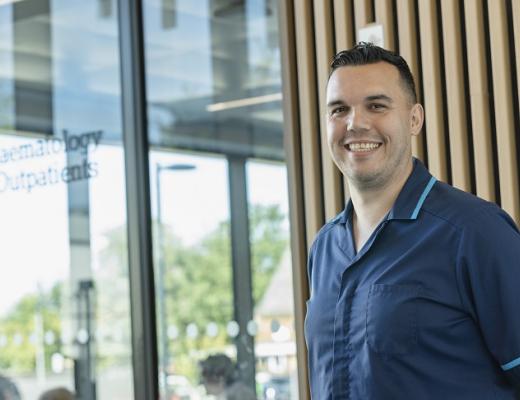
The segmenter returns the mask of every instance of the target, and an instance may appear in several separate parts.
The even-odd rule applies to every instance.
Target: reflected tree
[[[46,369],[50,369],[50,361],[52,354],[61,351],[60,334],[61,330],[60,319],[62,283],[56,283],[49,291],[40,290],[40,292],[23,296],[0,321],[0,339],[1,343],[0,356],[0,370],[15,374],[31,374],[35,371],[38,346],[42,346],[44,350],[44,360]],[[52,339],[45,342],[45,334]]]
[[[233,303],[230,230],[230,221],[223,221],[196,244],[187,247],[166,226],[164,230],[164,254],[166,273],[163,281],[155,284],[165,284],[167,321],[169,330],[170,373],[185,375],[194,381],[198,378],[196,361],[210,353],[221,351],[233,342],[226,333],[227,323],[233,319]],[[110,327],[110,332],[98,331],[97,344],[98,367],[128,362],[128,347],[130,343],[130,328],[128,318],[129,291],[128,286],[126,227],[122,226],[105,233],[106,245],[99,255],[99,268],[95,271],[96,303],[96,327]],[[49,368],[51,354],[61,351],[61,328],[63,283],[58,283],[49,291],[24,296],[0,322],[0,343],[3,335],[8,339],[0,350],[0,369],[21,374],[31,374],[35,371],[36,347],[29,342],[29,338],[34,338],[36,314],[41,313],[43,324],[43,332],[51,332],[57,340],[45,346],[45,364]],[[288,235],[285,216],[276,205],[269,206],[253,205],[250,209],[250,229],[253,276],[253,295],[255,303],[260,301],[281,259],[288,242]]]
[[[287,223],[287,216],[283,214],[278,206],[274,205],[269,206],[253,205],[250,211],[250,226],[253,286],[253,296],[255,305],[259,303],[262,298],[275,270],[280,264],[283,254],[289,243],[289,237]]]
[[[172,373],[179,373],[195,379],[197,373],[195,359],[199,359],[211,352],[220,351],[232,342],[226,331],[227,323],[233,319],[233,299],[230,232],[230,221],[222,221],[214,230],[206,235],[198,244],[189,247],[183,246],[180,240],[169,235],[166,240],[165,257],[167,269],[165,284],[167,296],[166,307],[168,315],[168,323],[178,331],[178,338],[172,337],[169,343],[170,348]],[[253,296],[256,304],[261,299],[281,259],[288,242],[288,232],[284,223],[286,218],[277,205],[266,206],[253,204],[250,208],[250,228],[253,286]],[[206,332],[209,326],[213,326],[213,332]]]

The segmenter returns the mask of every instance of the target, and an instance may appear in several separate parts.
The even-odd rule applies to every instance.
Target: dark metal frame
[[[239,325],[239,335],[234,339],[237,350],[237,360],[242,380],[251,388],[255,388],[255,368],[254,337],[249,334],[247,328],[249,321],[253,321],[253,310],[251,257],[248,204],[247,197],[246,168],[246,157],[228,157],[230,217],[233,282],[234,306],[234,317]]]
[[[143,17],[141,0],[118,0],[119,20],[119,33],[121,69],[122,101],[126,180],[128,239],[131,311],[134,398],[138,400],[159,399],[158,374],[158,363],[154,283],[149,174],[147,122],[147,104],[146,97]]]

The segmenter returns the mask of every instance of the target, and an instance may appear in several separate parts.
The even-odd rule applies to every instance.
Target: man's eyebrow
[[[375,95],[368,96],[365,98],[365,102],[366,101],[383,100],[392,103],[393,101],[394,100],[390,97],[384,94],[377,94]]]
[[[327,106],[328,108],[333,107],[339,105],[345,105],[345,103],[341,100],[334,100],[329,102],[328,101]]]

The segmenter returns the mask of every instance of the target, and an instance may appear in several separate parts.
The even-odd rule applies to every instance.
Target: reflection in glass
[[[160,228],[162,235],[154,235],[156,251],[161,251],[164,264],[163,279],[156,282],[156,289],[164,291],[164,313],[159,324],[169,326],[174,338],[161,345],[161,366],[163,390],[172,395],[179,391],[179,382],[198,382],[197,365],[191,362],[192,353],[202,345],[218,348],[226,341],[226,322],[230,320],[232,307],[230,273],[228,226],[227,193],[218,188],[226,186],[226,164],[220,157],[156,152],[150,154],[150,165],[190,165],[194,167],[191,171],[173,170],[166,174],[156,174],[151,179],[152,186],[157,186],[156,179],[161,179],[160,191],[152,191],[157,234]],[[206,327],[216,323],[216,335],[207,335]],[[194,214],[185,211],[191,208],[198,211]],[[198,390],[185,388],[194,395]],[[162,247],[157,243],[162,236]]]
[[[250,208],[250,219],[257,222],[251,225],[257,227],[252,233],[252,238],[256,235],[265,235],[267,241],[252,240],[253,266],[253,288],[255,296],[255,319],[258,324],[258,332],[256,341],[257,379],[262,382],[263,390],[262,394],[265,399],[298,399],[297,385],[296,352],[294,325],[294,306],[292,294],[292,270],[289,244],[288,193],[286,187],[287,178],[285,166],[281,163],[256,160],[250,160],[247,165],[248,193]]]
[[[146,0],[144,4],[146,69],[150,152],[150,175],[154,228],[155,274],[165,278],[156,280],[158,328],[160,384],[161,398],[206,399],[211,390],[201,383],[200,362],[213,355],[225,355],[233,367],[233,376],[260,399],[297,399],[291,265],[289,247],[287,183],[284,161],[281,100],[280,55],[278,39],[276,0],[228,0],[177,1]],[[164,166],[177,163],[195,165],[191,172],[154,173],[158,164]],[[273,338],[269,325],[274,318],[281,324],[278,334]],[[172,336],[168,327],[176,327]],[[160,197],[155,189],[160,184]]]
[[[0,339],[0,373],[12,377],[24,399],[36,399],[45,390],[62,385],[73,390],[83,399],[128,399],[133,397],[131,357],[124,176],[120,106],[117,13],[100,13],[100,2],[86,2],[78,0],[24,0],[0,2],[0,220],[0,239],[5,245],[2,254],[3,267],[10,277],[0,282]]]

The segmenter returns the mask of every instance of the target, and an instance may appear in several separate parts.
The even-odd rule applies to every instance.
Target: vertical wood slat
[[[334,0],[333,7],[334,11],[335,33],[336,53],[340,51],[352,48],[355,44],[354,23],[354,17],[352,11],[352,0]],[[345,204],[350,197],[348,184],[346,178],[343,176],[343,204]]]
[[[318,104],[320,128],[322,171],[322,175],[325,211],[325,219],[329,220],[339,213],[342,208],[341,178],[340,173],[332,160],[328,149],[326,107],[326,92],[329,67],[329,63],[333,56],[334,43],[333,28],[331,23],[332,15],[331,1],[323,0],[314,0],[314,11],[316,50],[316,56],[318,88]]]
[[[517,95],[519,99],[520,97],[520,2],[517,0],[513,0],[512,3],[513,25],[514,29],[514,35],[515,51],[516,63]],[[520,168],[520,160],[517,158],[517,172]],[[520,220],[516,219],[516,223],[520,225]],[[518,104],[520,108],[520,99],[519,100]],[[520,115],[520,109],[518,111]]]
[[[397,8],[399,53],[407,62],[414,77],[418,101],[421,97],[421,91],[417,46],[417,29],[415,19],[417,10],[416,9],[414,0],[397,0]],[[412,138],[412,154],[419,159],[424,161],[424,137],[422,134]]]
[[[393,20],[393,13],[392,0],[375,0],[375,18],[377,23],[379,23],[383,26],[384,38],[384,48],[390,50],[395,51],[395,36]]]
[[[517,87],[517,91],[520,98],[520,2],[517,0],[512,0],[512,7],[513,21],[514,35],[515,51],[515,55],[517,62],[516,67]],[[520,100],[519,105],[520,107]]]
[[[490,201],[495,201],[495,176],[493,164],[490,115],[489,108],[489,93],[487,73],[487,69],[483,7],[482,0],[465,0],[464,5],[466,28],[466,40],[469,86],[469,97],[471,108],[471,119],[473,136],[474,158],[476,186],[476,195]]]
[[[352,13],[352,0],[334,0],[333,3],[334,18],[335,24],[335,42],[336,46],[335,51],[337,52],[351,48],[355,42],[355,38],[353,26],[354,26],[354,21]]]
[[[445,152],[446,146],[444,135],[443,113],[440,68],[439,43],[439,34],[437,24],[437,9],[435,0],[423,0],[418,2],[419,8],[421,43],[422,69],[423,74],[422,79],[423,83],[426,131],[427,135],[428,159],[428,166],[431,173],[442,181],[447,181],[447,175],[446,156]]]
[[[279,25],[281,46],[282,68],[282,81],[284,116],[284,128],[285,152],[287,156],[287,166],[289,193],[289,208],[292,268],[296,346],[296,355],[298,375],[298,387],[299,399],[310,400],[307,367],[307,350],[303,332],[305,315],[305,302],[309,295],[308,281],[306,272],[307,250],[305,235],[305,206],[303,189],[303,175],[298,104],[298,85],[297,78],[298,70],[296,60],[295,38],[294,11],[292,0],[279,2]]]
[[[443,25],[444,53],[444,63],[446,80],[445,84],[447,93],[448,119],[450,142],[452,185],[466,191],[471,192],[471,183],[468,152],[468,134],[464,80],[463,57],[461,39],[460,9],[459,2],[451,0],[441,0],[441,9]]]
[[[518,178],[518,164],[514,131],[514,114],[512,98],[509,46],[504,0],[488,0],[493,78],[488,81],[483,0],[466,0],[462,2],[442,0],[396,0],[398,27],[394,41],[399,43],[399,52],[407,60],[416,79],[418,93],[421,89],[419,82],[422,78],[425,103],[429,166],[432,173],[442,180],[446,180],[448,168],[444,128],[445,118],[449,124],[450,147],[454,185],[469,191],[469,157],[474,157],[477,195],[492,201],[495,200],[495,179],[500,178],[502,205],[519,223]],[[316,134],[320,120],[321,133],[325,132],[323,122],[324,111],[317,105],[325,101],[323,85],[328,74],[328,58],[334,29],[336,40],[336,50],[350,48],[354,42],[353,23],[357,29],[371,22],[372,0],[328,0],[329,4],[318,4],[318,0],[313,1],[315,20],[312,24],[312,12],[307,2],[291,0],[289,7],[294,6],[297,35],[293,42],[283,46],[297,46],[297,59],[293,68],[297,68],[299,86],[289,96],[299,96],[300,102],[293,107],[299,108],[297,119],[301,127],[293,128],[301,137],[301,178],[304,182],[300,201],[305,204],[305,212],[291,218],[305,218],[308,223],[306,229],[300,224],[300,230],[306,230],[308,246],[316,231],[323,222],[323,209],[329,207],[323,204],[321,195],[330,196],[327,181],[329,177],[325,164],[321,165],[324,176],[320,174],[320,147],[323,160],[328,157],[323,140],[319,145]],[[499,171],[493,171],[492,134],[489,104],[489,84],[494,84]],[[516,57],[520,60],[520,1],[510,0],[513,7],[514,32]],[[440,65],[439,37],[436,4],[442,5],[445,65]],[[461,23],[459,6],[465,8],[467,60],[461,60]],[[470,101],[474,154],[469,154],[468,135],[465,101]],[[424,145],[420,137],[413,142],[413,154],[424,160]],[[464,95],[462,63],[468,63],[468,92]],[[383,23],[381,10],[386,1],[375,0],[376,21]],[[448,115],[444,115],[442,85],[446,85]],[[441,82],[441,68],[445,68],[446,82]],[[516,68],[517,82],[520,86],[520,68]],[[297,307],[303,307],[301,295],[299,300],[295,297]],[[301,391],[300,397],[308,400],[308,393]],[[420,26],[416,26],[416,12],[419,12]],[[295,142],[291,145],[299,151],[299,144]],[[418,76],[422,60],[422,76]],[[333,4],[334,19],[329,5]],[[304,284],[300,290],[307,293]],[[305,238],[301,235],[300,241],[305,243]],[[293,247],[305,247],[302,243]],[[320,95],[317,100],[316,86]],[[316,50],[316,56],[309,42]]]
[[[372,2],[367,0],[354,0],[354,17],[356,33],[356,41],[359,41],[357,32],[359,28],[361,28],[372,22],[371,20],[372,10]]]
[[[506,6],[504,0],[488,1],[489,28],[490,33],[492,69],[493,75],[494,101],[498,159],[500,186],[501,205],[516,221],[520,223],[520,199],[518,185],[518,168],[516,150],[515,132],[512,95],[508,29],[508,24],[506,12]]]
[[[317,112],[318,108],[316,88],[316,79],[314,59],[314,44],[311,3],[304,1],[296,1],[294,5],[298,75],[298,89],[300,117],[300,131],[301,137],[304,183],[305,214],[306,224],[306,237],[308,248],[312,243],[314,236],[323,224],[324,220],[322,194],[322,187],[320,171],[320,143],[319,138],[316,134],[319,128],[319,124]]]

